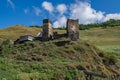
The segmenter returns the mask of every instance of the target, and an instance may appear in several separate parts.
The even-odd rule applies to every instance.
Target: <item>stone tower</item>
[[[66,24],[67,28],[66,26],[67,30],[67,34],[68,38],[72,39],[70,40],[75,40],[79,39],[79,28],[78,19],[76,20],[68,19],[67,22],[67,26]]]
[[[42,39],[45,41],[52,39],[53,35],[52,22],[48,19],[44,19],[43,22],[43,32]]]

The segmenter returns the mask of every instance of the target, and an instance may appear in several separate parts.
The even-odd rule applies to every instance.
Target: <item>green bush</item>
[[[115,65],[117,62],[117,60],[115,56],[113,55],[108,55],[104,57],[103,62],[107,65]]]
[[[10,40],[8,39],[7,39],[3,41],[2,44],[3,45],[9,45],[10,44]]]

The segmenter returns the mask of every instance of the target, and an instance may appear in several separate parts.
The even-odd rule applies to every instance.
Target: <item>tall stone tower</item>
[[[42,39],[45,41],[52,39],[53,35],[52,22],[48,19],[44,19],[43,22],[43,32]]]
[[[66,26],[67,30],[67,34],[68,38],[72,39],[70,40],[75,40],[79,39],[79,28],[78,19],[76,20],[68,19],[67,22],[67,26],[66,24],[67,28]]]

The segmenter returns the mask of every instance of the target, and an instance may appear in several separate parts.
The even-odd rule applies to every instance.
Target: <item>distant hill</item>
[[[13,26],[3,29],[0,30],[0,39],[9,39],[14,40],[18,38],[23,35],[32,35],[36,36],[38,32],[39,32],[43,29],[34,27],[28,27],[20,25],[17,25]]]
[[[79,27],[80,30],[84,30],[92,28],[98,28],[99,27],[104,28],[113,27],[120,26],[120,20],[117,20],[111,19],[105,22],[99,23],[85,24],[80,24]]]

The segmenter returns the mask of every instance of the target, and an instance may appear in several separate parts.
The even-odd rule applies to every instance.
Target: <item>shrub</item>
[[[100,57],[104,57],[104,53],[100,52],[99,55]]]
[[[115,65],[117,61],[116,57],[113,55],[109,55],[105,56],[105,58],[103,59],[103,63],[107,65]]]
[[[7,39],[3,41],[2,44],[2,45],[6,45],[10,44],[10,40],[8,39]]]

